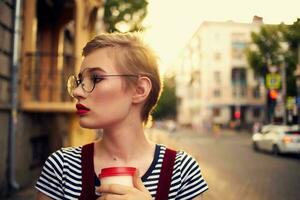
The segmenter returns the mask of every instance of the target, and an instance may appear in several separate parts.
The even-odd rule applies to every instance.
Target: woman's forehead
[[[79,75],[87,74],[95,72],[105,72],[105,70],[104,70],[100,67],[87,67],[85,68],[81,68],[81,69],[78,75],[81,76]]]
[[[103,73],[114,73],[118,71],[115,66],[114,63],[110,62],[111,63],[105,62],[99,62],[95,63],[89,62],[82,62],[82,64],[80,68],[80,73],[98,72]]]
[[[113,67],[115,63],[115,57],[110,55],[112,53],[109,49],[105,48],[101,49],[98,49],[93,51],[89,54],[87,55],[83,58],[81,68],[98,66],[109,67]]]

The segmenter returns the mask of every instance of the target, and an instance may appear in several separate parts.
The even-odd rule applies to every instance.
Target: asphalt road
[[[190,152],[199,162],[202,169],[202,173],[208,184],[210,189],[204,194],[205,200],[295,200],[300,200],[300,159],[296,156],[281,156],[277,157],[265,152],[253,152],[251,144],[251,134],[247,133],[238,133],[226,131],[218,135],[194,133],[190,131],[179,131],[171,136],[176,142],[176,146]]]

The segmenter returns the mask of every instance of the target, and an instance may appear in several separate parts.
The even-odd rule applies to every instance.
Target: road
[[[205,200],[270,200],[293,200],[300,199],[300,159],[296,156],[282,156],[276,157],[268,153],[262,152],[253,152],[251,145],[251,135],[248,133],[236,133],[231,131],[227,131],[216,136],[209,134],[204,135],[191,132],[192,131],[179,131],[171,136],[175,142],[176,146],[190,152],[199,162],[202,169],[202,174],[208,183],[210,188],[205,195]]]

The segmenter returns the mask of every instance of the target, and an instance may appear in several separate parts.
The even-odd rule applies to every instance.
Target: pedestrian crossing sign
[[[272,90],[275,89],[279,89],[281,86],[281,76],[277,73],[269,73],[268,75],[267,73],[266,80],[266,86],[267,88]]]

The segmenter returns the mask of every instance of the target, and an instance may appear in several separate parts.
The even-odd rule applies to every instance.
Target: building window
[[[240,67],[234,67],[232,70],[231,76],[232,80],[232,84],[235,85],[247,85],[246,72],[246,68]]]
[[[245,42],[237,41],[233,41],[232,44],[232,58],[238,60],[240,60],[244,58],[245,56],[245,50],[246,44]]]
[[[235,86],[232,91],[233,91],[232,95],[236,98],[243,98],[247,97],[247,88],[245,87]]]
[[[257,99],[261,97],[260,89],[259,86],[257,86],[252,89],[252,93],[253,97]]]
[[[213,108],[213,117],[219,117],[221,114],[221,109],[219,108]]]
[[[221,96],[221,92],[220,89],[214,89],[213,93],[214,97],[220,97]]]
[[[231,38],[232,42],[231,47],[232,45],[232,58],[238,60],[244,59],[245,57],[245,49],[247,45],[246,39],[246,35],[243,33],[232,33]]]
[[[261,109],[259,108],[253,108],[253,117],[255,118],[259,118],[261,114]]]
[[[247,72],[245,68],[239,67],[237,68],[233,68],[231,74],[231,81],[233,90],[233,96],[236,97],[243,97],[247,96],[247,76],[246,72]]]
[[[219,71],[215,71],[214,73],[214,77],[215,83],[220,84],[221,84],[221,75]]]

